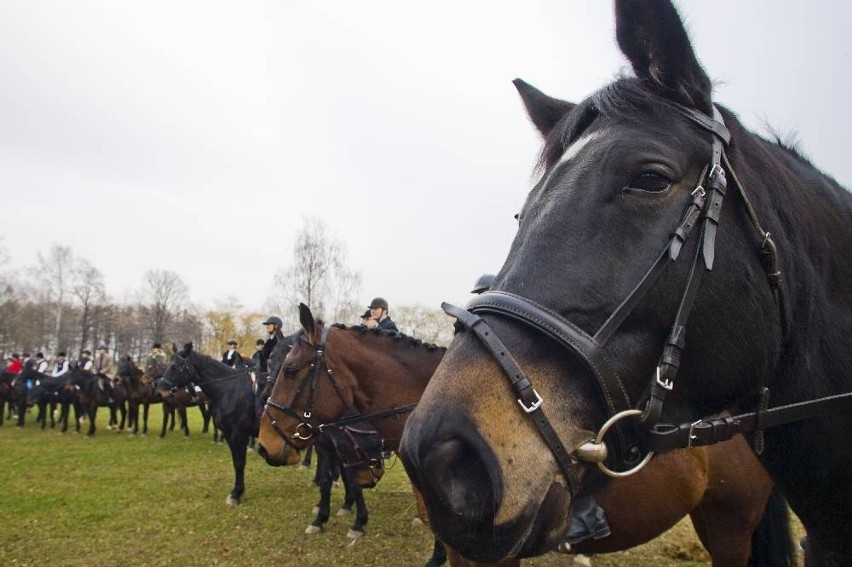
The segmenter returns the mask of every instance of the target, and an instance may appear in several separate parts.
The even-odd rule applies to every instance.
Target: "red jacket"
[[[13,374],[17,374],[21,372],[22,368],[22,362],[18,359],[13,359],[6,365],[6,371]]]

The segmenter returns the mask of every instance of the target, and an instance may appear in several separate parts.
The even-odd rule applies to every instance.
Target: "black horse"
[[[617,39],[634,70],[577,105],[548,97],[520,80],[516,82],[529,114],[545,141],[540,163],[542,174],[518,216],[520,228],[490,291],[473,299],[466,309],[445,306],[458,321],[456,337],[407,424],[401,452],[405,466],[422,491],[437,534],[475,560],[538,555],[558,546],[564,539],[574,494],[601,479],[595,467],[606,473],[634,471],[655,450],[708,444],[745,432],[771,476],[807,529],[812,562],[852,565],[852,412],[848,411],[852,381],[852,352],[844,342],[852,331],[852,261],[852,196],[793,150],[748,132],[731,112],[713,104],[710,79],[699,64],[675,7],[665,0],[616,1]],[[729,409],[739,418],[700,419]]]
[[[51,430],[56,426],[55,410],[60,407],[59,420],[63,434],[67,429],[67,423],[70,412],[69,407],[75,405],[77,398],[77,392],[64,389],[68,376],[52,376],[38,372],[32,365],[25,365],[20,374],[19,380],[31,381],[32,387],[27,398],[37,409],[36,422],[42,430],[46,429],[49,420]],[[76,412],[79,418],[79,407]]]
[[[10,419],[15,415],[17,419],[17,427],[23,427],[27,408],[27,388],[26,381],[19,378],[20,373],[16,374],[9,372],[4,369],[0,369],[0,425],[4,424],[4,415]]]
[[[330,518],[330,503],[332,486],[338,478],[342,482],[344,490],[344,501],[337,515],[347,515],[355,506],[356,514],[346,536],[352,539],[362,538],[369,516],[362,488],[373,488],[382,477],[384,470],[382,455],[383,444],[378,432],[367,423],[361,422],[330,429],[316,442],[317,469],[314,481],[320,490],[320,498],[315,509],[316,517],[306,529],[305,534],[319,533]]]
[[[226,500],[227,505],[232,506],[240,503],[244,490],[244,473],[249,436],[256,434],[257,422],[255,407],[255,399],[249,374],[246,370],[236,370],[208,356],[199,353],[194,350],[192,343],[188,343],[172,360],[157,385],[157,390],[164,399],[170,399],[177,394],[197,385],[210,400],[211,411],[216,427],[220,429],[230,449],[235,476],[234,485]]]
[[[77,393],[79,397],[77,402],[82,412],[88,420],[89,426],[86,434],[90,437],[96,433],[96,415],[99,407],[106,407],[112,410],[114,406],[108,386],[104,384],[102,377],[78,367],[72,367],[69,371],[68,375],[63,377],[65,381],[63,387],[68,394]]]

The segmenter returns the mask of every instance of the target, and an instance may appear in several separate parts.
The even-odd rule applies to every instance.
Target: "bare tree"
[[[71,289],[73,276],[72,271],[74,260],[70,247],[66,247],[54,244],[45,256],[40,251],[37,255],[37,265],[32,272],[38,284],[46,293],[47,303],[51,305],[53,316],[54,341],[53,346],[57,348],[62,348],[67,339],[63,334],[63,317],[68,305],[68,300]]]
[[[103,305],[106,301],[105,287],[102,273],[87,261],[80,258],[76,263],[73,270],[74,282],[72,288],[72,294],[79,302],[80,315],[79,320],[80,333],[79,337],[81,346],[86,347],[91,332],[98,322],[99,316],[103,314]]]
[[[142,295],[143,313],[149,328],[153,342],[161,342],[165,341],[170,323],[174,320],[180,306],[188,302],[188,287],[177,273],[167,270],[148,270],[144,276],[145,285],[143,286]]]
[[[319,313],[330,320],[352,319],[357,309],[354,299],[359,291],[361,279],[360,273],[350,270],[346,264],[346,249],[342,241],[329,235],[326,225],[318,219],[306,219],[296,237],[293,250],[293,261],[291,265],[278,271],[275,276],[272,297],[267,300],[267,306],[274,312],[282,313],[285,317],[291,313],[295,314],[296,306],[301,302],[307,304],[315,313]]]
[[[426,342],[444,346],[448,345],[453,336],[453,320],[440,309],[434,308],[429,308],[418,306],[405,306],[398,308],[394,311],[394,320],[401,332]]]

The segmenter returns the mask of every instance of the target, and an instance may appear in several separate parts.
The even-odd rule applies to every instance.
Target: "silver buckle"
[[[534,388],[533,393],[537,399],[529,406],[525,406],[522,399],[518,398],[517,401],[526,413],[531,413],[537,410],[543,404],[543,400]]]
[[[658,385],[665,389],[669,391],[673,390],[674,385],[673,381],[669,380],[665,380],[661,379],[661,374],[659,365],[656,369],[656,381]]]
[[[703,421],[699,419],[690,425],[689,431],[687,448],[691,450],[693,441],[697,439],[697,435],[694,434],[694,428]]]

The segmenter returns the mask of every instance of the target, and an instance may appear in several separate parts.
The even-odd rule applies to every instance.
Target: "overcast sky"
[[[318,217],[347,245],[350,267],[363,273],[363,302],[382,294],[393,305],[438,306],[442,300],[464,303],[478,274],[499,270],[516,228],[514,217],[530,188],[539,142],[510,81],[518,76],[554,96],[578,102],[612,79],[627,64],[615,45],[612,5],[604,0],[446,1],[134,1],[0,0],[0,190],[2,194],[0,234],[14,266],[33,265],[36,254],[62,244],[100,269],[114,298],[140,287],[147,268],[175,270],[188,284],[194,301],[207,305],[232,294],[248,308],[259,308],[270,292],[275,272],[290,261],[293,237],[305,217]],[[805,155],[847,187],[852,187],[852,114],[848,110],[852,65],[848,25],[852,18],[852,3],[845,0],[681,0],[698,56],[718,86],[715,99],[738,113],[747,126],[765,134],[767,123],[783,134],[795,134]]]

